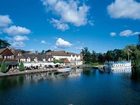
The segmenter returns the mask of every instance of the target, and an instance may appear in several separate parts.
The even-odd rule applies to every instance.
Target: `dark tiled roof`
[[[29,59],[34,60],[35,57],[36,59],[37,57],[38,61],[42,61],[44,59],[49,60],[47,59],[52,58],[52,56],[48,56],[45,54],[39,54],[31,53],[33,54],[26,53],[25,54],[21,54],[23,55],[16,57],[19,59],[24,59],[31,58]]]
[[[7,49],[10,50],[14,55],[14,53],[11,48],[7,47],[5,48],[1,48],[0,50],[0,54]]]
[[[63,51],[49,51],[51,52],[47,52],[46,55],[59,56],[69,56],[74,55],[72,56],[77,55],[78,57],[79,54],[69,52]]]

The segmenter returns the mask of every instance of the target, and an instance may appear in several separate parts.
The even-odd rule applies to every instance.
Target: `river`
[[[127,73],[104,73],[94,69],[84,71],[78,70],[76,72],[72,72],[70,75],[52,74],[43,73],[39,74],[32,74],[24,75],[9,77],[4,77],[0,78],[0,105],[140,105],[140,83],[139,81],[135,81],[130,79],[131,74]]]

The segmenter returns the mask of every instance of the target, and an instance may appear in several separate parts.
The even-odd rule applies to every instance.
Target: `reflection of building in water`
[[[54,72],[41,73],[31,74],[27,74],[23,76],[24,80],[24,82],[25,84],[36,83],[42,80],[59,80],[64,79],[69,77],[73,77],[80,76],[81,75],[82,69],[74,69],[70,72],[66,72],[62,73]]]
[[[82,69],[74,69],[70,72],[69,77],[74,77],[81,76]]]
[[[59,73],[59,74],[51,72],[46,72],[48,73],[41,73],[33,74],[29,74],[25,75],[25,79],[26,83],[28,83],[35,82],[35,83],[41,80],[57,80],[62,79],[68,77],[68,75],[64,73]]]
[[[48,73],[38,73],[36,74],[29,74],[25,75],[25,79],[27,82],[28,83],[33,82],[37,82],[41,80],[51,79],[50,78],[52,77],[52,73],[50,76]]]

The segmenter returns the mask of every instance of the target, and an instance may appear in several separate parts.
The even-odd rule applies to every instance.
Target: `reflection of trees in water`
[[[140,67],[139,67],[135,65],[134,67],[133,65],[132,72],[131,79],[136,80],[140,80]]]
[[[140,48],[137,52],[137,53],[132,54],[134,55],[134,59],[132,61],[132,74],[131,79],[138,80],[140,80]]]
[[[140,78],[140,45],[136,45],[138,46],[130,46],[126,47],[130,50],[130,52],[129,56],[132,62],[132,74],[131,78],[135,80],[139,80]]]
[[[83,74],[87,76],[94,75],[95,75],[96,71],[95,69],[89,68],[83,68]]]
[[[14,77],[4,77],[0,79],[0,91],[10,89],[11,87],[15,87],[22,86],[22,85],[24,81],[24,76],[16,76]]]

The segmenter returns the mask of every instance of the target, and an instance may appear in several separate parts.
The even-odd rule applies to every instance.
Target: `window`
[[[8,56],[4,56],[4,59],[8,58],[6,57]]]

